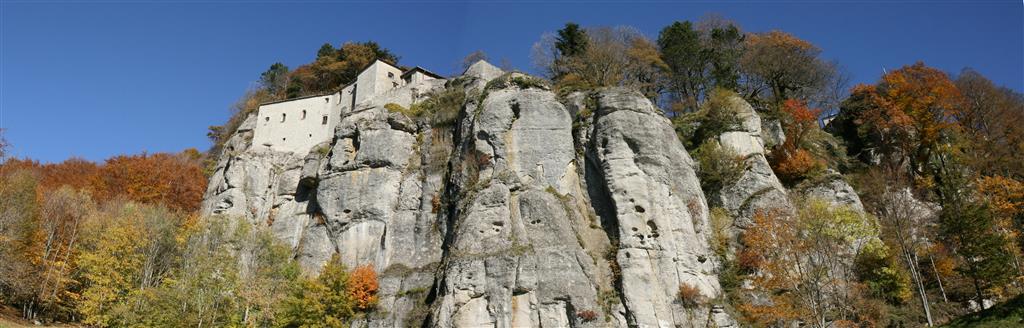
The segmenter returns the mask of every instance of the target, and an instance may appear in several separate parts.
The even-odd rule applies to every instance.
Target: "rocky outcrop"
[[[806,197],[811,197],[821,199],[838,206],[847,206],[856,211],[861,213],[865,213],[864,207],[859,197],[854,189],[843,179],[842,175],[835,171],[830,169],[824,176],[799,187],[801,193]]]
[[[742,229],[748,228],[752,223],[751,217],[759,210],[779,209],[789,212],[792,208],[786,190],[773,172],[765,156],[766,152],[762,135],[766,134],[762,129],[762,122],[759,116],[749,103],[735,95],[730,98],[731,110],[736,113],[741,122],[738,128],[724,133],[719,136],[719,141],[722,146],[729,148],[736,152],[738,156],[742,157],[745,165],[745,171],[738,180],[724,187],[718,194],[719,198],[711,202],[717,206],[721,206],[727,210],[736,218],[735,225]]]
[[[711,320],[722,326],[731,326],[730,318],[722,315],[710,318],[706,308],[697,310],[683,308],[676,300],[676,293],[682,285],[697,288],[705,298],[716,298],[721,292],[715,272],[717,261],[708,244],[709,229],[707,204],[693,169],[693,161],[684,149],[667,119],[639,93],[614,89],[590,94],[588,99],[575,103],[594,106],[575,110],[592,112],[586,149],[587,168],[596,170],[588,182],[594,190],[595,202],[605,202],[601,220],[613,241],[614,263],[621,271],[619,281],[628,324],[642,326],[668,326],[702,324]]]
[[[708,326],[730,326],[736,323],[711,301],[722,294],[716,273],[719,261],[709,247],[708,205],[695,174],[693,162],[677,138],[669,121],[642,94],[618,89],[575,94],[565,106],[540,80],[518,73],[506,73],[480,61],[443,87],[467,93],[455,122],[442,124],[385,108],[385,101],[414,101],[424,93],[395,94],[361,104],[355,111],[344,114],[331,142],[315,146],[307,155],[249,150],[250,121],[231,138],[211,180],[204,204],[205,214],[243,217],[269,228],[294,250],[295,257],[306,273],[315,273],[334,256],[350,267],[372,263],[379,271],[381,311],[356,323],[363,326],[504,327]],[[696,307],[684,307],[676,292],[684,285],[698,289],[704,300]]]

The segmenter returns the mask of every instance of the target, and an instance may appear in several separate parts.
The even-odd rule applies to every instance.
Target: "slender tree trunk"
[[[919,297],[928,322],[927,326],[932,327],[934,324],[930,310],[930,306],[924,286],[922,282],[921,276],[913,257],[908,252],[904,251],[904,256],[910,268],[912,278],[917,286]]]
[[[929,258],[932,268],[937,280],[940,291],[943,297],[943,302],[948,302],[948,299],[943,286],[941,279],[934,262],[933,256],[929,253]]]
[[[907,244],[907,237],[903,235],[903,224],[899,214],[894,213],[890,213],[889,217],[895,226],[896,236],[900,246],[904,258],[913,280],[917,288],[919,296],[929,327],[935,326],[931,315],[930,306],[917,264],[915,261],[915,256],[912,256],[913,250]],[[894,201],[894,206],[896,201]]]

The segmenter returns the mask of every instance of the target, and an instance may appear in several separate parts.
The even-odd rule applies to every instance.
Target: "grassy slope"
[[[943,326],[951,328],[987,328],[1024,327],[1024,295],[1021,295],[978,313],[976,313],[958,318]]]

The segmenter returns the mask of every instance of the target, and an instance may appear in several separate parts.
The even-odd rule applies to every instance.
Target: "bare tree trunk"
[[[929,253],[929,259],[939,287],[942,295],[943,297],[943,301],[945,302],[949,302],[942,283],[941,278],[938,272],[934,262],[933,256]]]
[[[919,297],[928,322],[929,327],[935,326],[931,315],[929,302],[927,296],[920,274],[913,257],[904,249],[904,256],[907,262],[911,272],[912,278],[917,286]]]

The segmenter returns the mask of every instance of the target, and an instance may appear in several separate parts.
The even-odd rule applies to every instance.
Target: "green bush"
[[[724,187],[737,181],[742,175],[746,168],[744,160],[740,156],[730,149],[722,146],[714,139],[704,143],[693,152],[696,159],[699,165],[697,172],[700,179],[701,186],[706,195],[715,195]]]
[[[732,97],[737,96],[734,92],[722,89],[714,89],[697,112],[682,114],[673,119],[673,123],[680,138],[688,149],[701,145],[707,141],[716,138],[723,133],[737,129],[742,123],[730,99]]]
[[[894,305],[902,305],[911,299],[912,295],[910,278],[908,273],[899,265],[893,253],[880,241],[876,239],[871,241],[867,247],[859,253],[855,259],[854,269],[859,280],[864,283],[873,297],[884,300],[888,303]]]
[[[454,125],[458,119],[459,114],[466,100],[466,94],[464,89],[460,87],[455,87],[432,93],[426,100],[412,105],[408,112],[413,113],[416,118],[423,118],[427,120],[432,127],[445,127]]]

